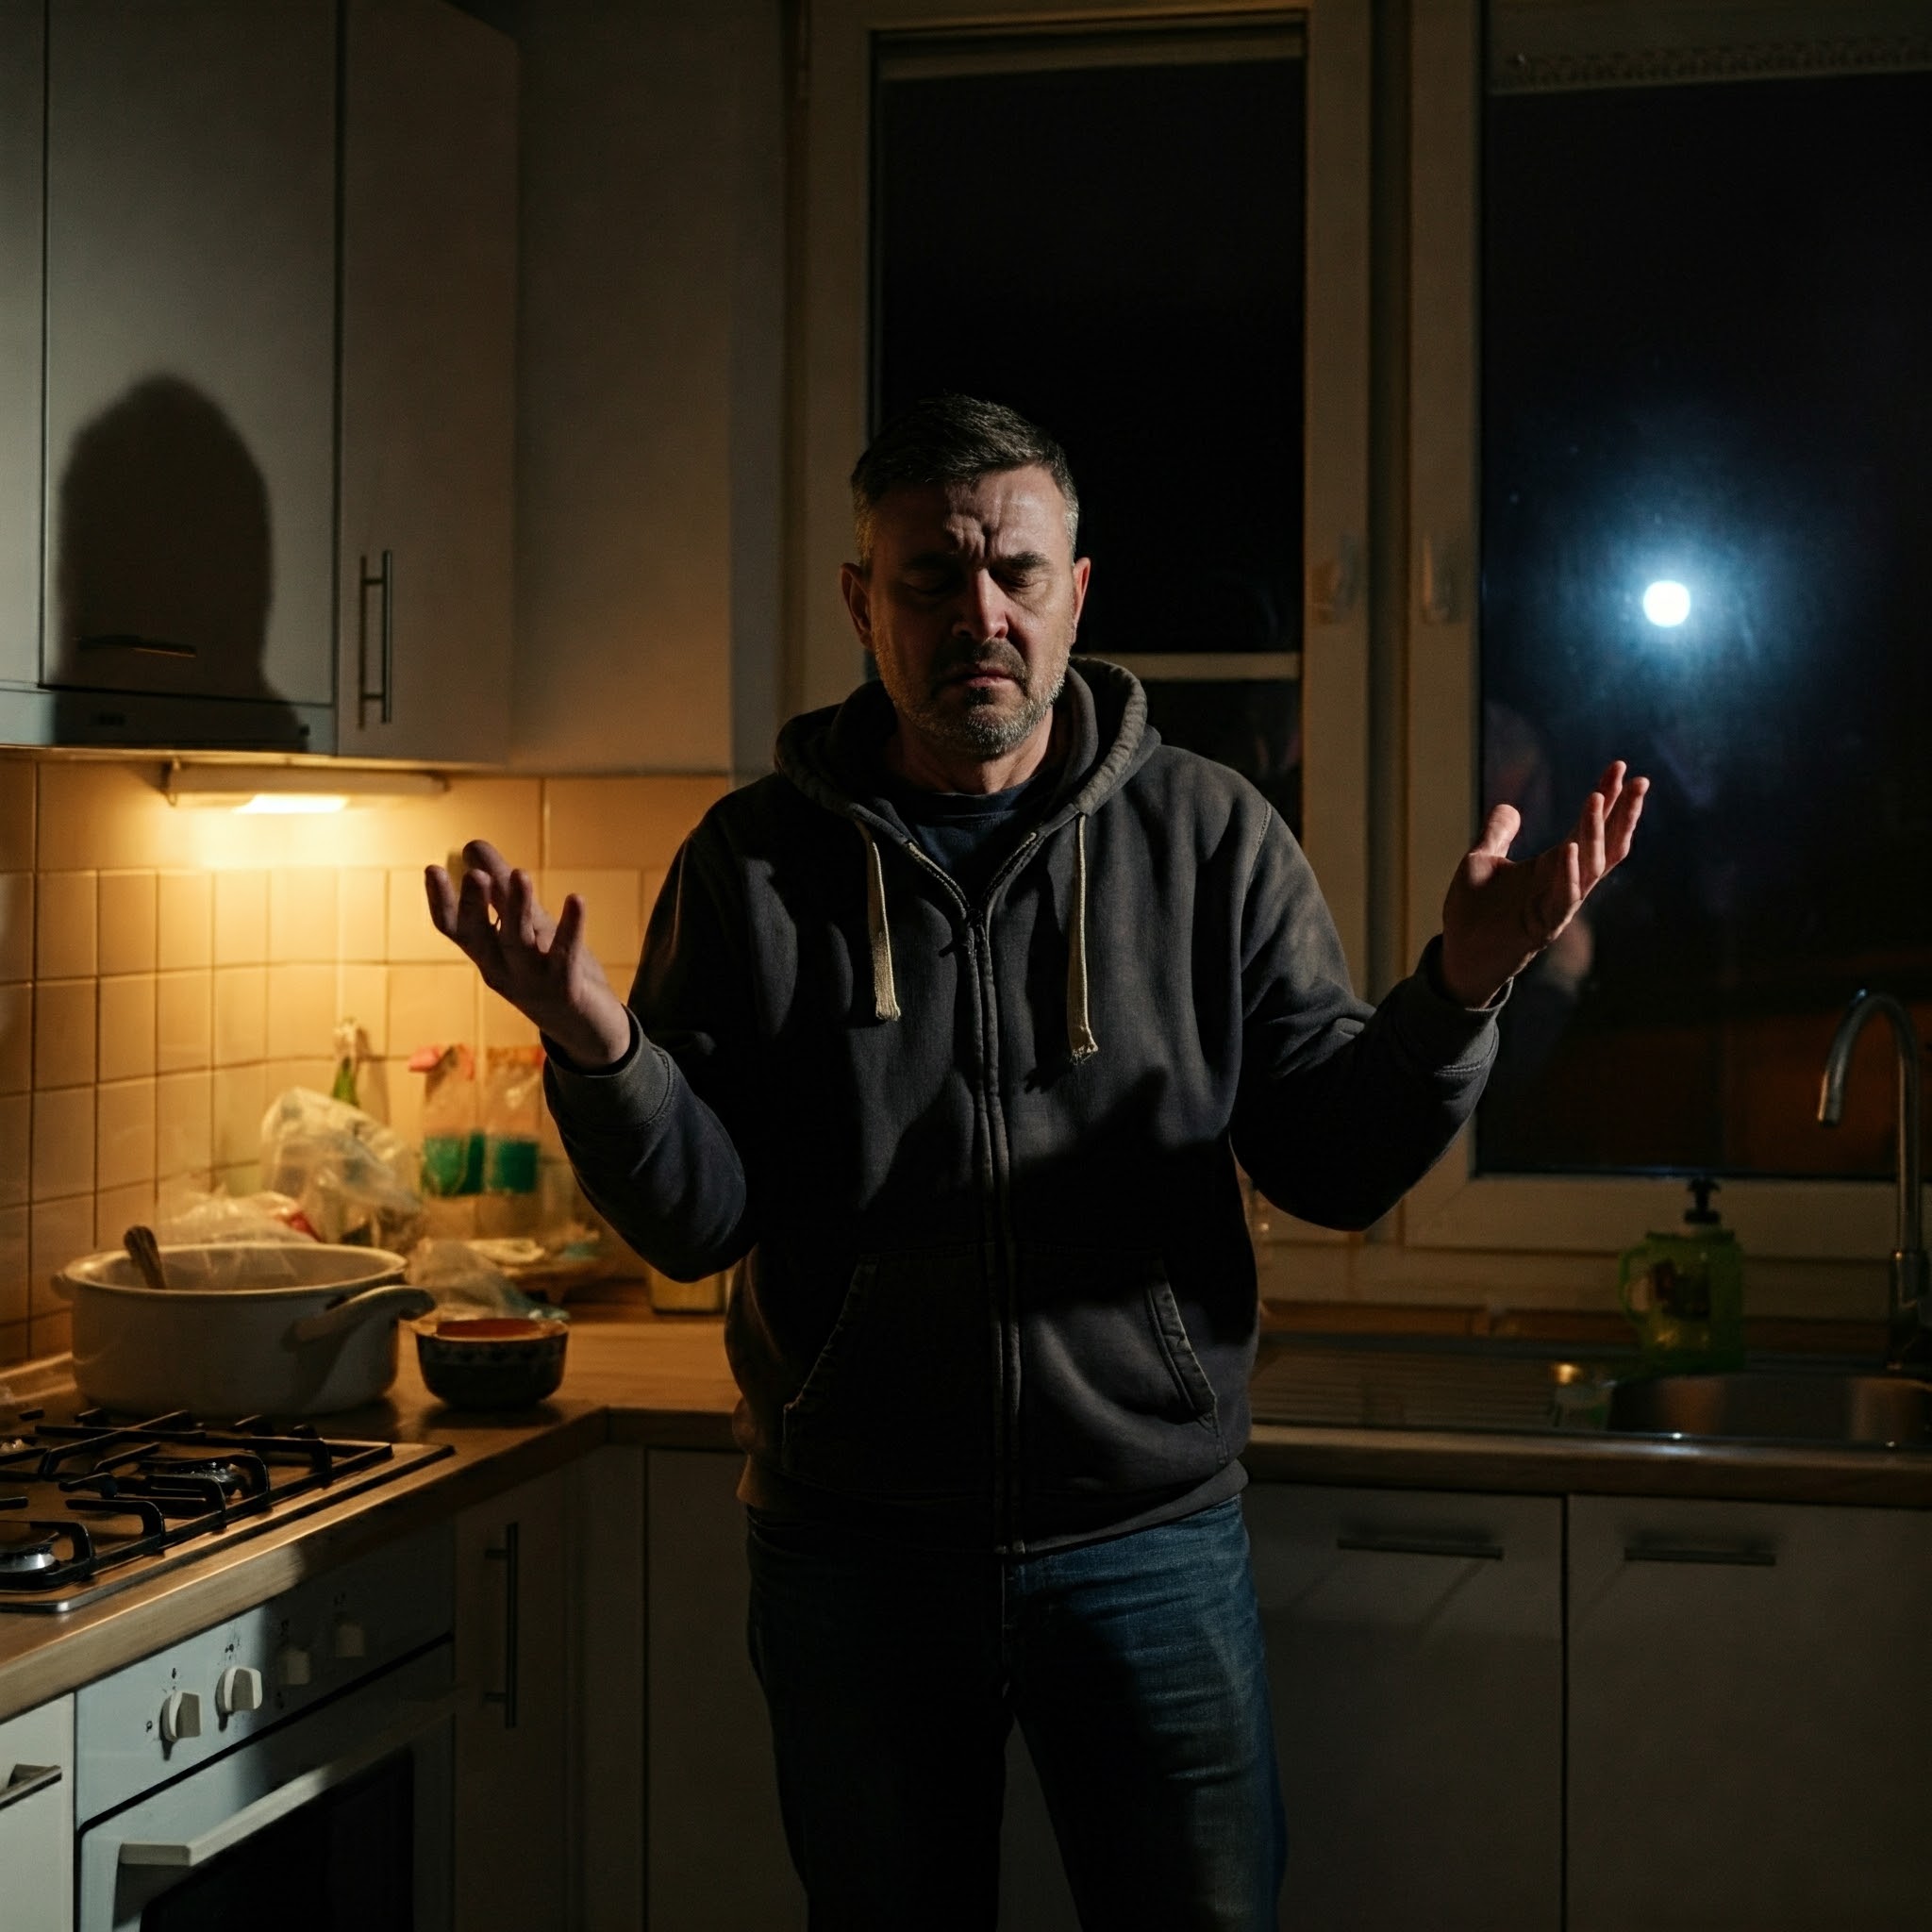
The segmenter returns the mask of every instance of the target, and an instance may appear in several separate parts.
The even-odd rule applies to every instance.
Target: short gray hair
[[[1045,468],[1063,496],[1070,550],[1076,550],[1079,501],[1064,449],[1051,435],[1004,405],[947,392],[919,401],[891,417],[861,456],[850,475],[859,566],[870,568],[876,508],[895,487],[924,487],[974,480],[986,475],[1032,466]]]

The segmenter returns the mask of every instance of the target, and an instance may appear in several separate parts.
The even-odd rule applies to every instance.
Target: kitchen
[[[265,8],[0,0],[0,1375],[14,1409],[60,1415],[72,1320],[55,1274],[193,1190],[256,1192],[268,1102],[335,1079],[337,1024],[362,1031],[358,1097],[412,1145],[422,1138],[419,1048],[535,1044],[422,916],[421,867],[482,836],[590,905],[594,951],[621,985],[676,845],[714,799],[765,768],[777,722],[843,692],[860,668],[830,586],[850,541],[842,478],[868,424],[867,88],[924,87],[950,61],[1000,67],[951,9],[923,4],[349,5]],[[1572,1026],[1553,1064],[1598,1080],[1589,1109],[1533,1077],[1369,1237],[1301,1227],[1257,1199],[1250,1215],[1272,1330],[1249,1497],[1296,1842],[1284,1924],[1885,1925],[1916,1923],[1927,1695],[1912,1669],[1932,1591],[1924,1452],[1832,1441],[1799,1448],[1544,1427],[1551,1410],[1590,1424],[1602,1370],[1631,1359],[1618,1256],[1682,1218],[1686,1175],[1711,1171],[1744,1252],[1747,1340],[1767,1360],[1879,1361],[1896,1217],[1890,1051],[1867,1030],[1835,1140],[1812,1117],[1831,1026],[1867,974],[1926,1016],[1923,932],[1856,944],[1817,1011],[1737,1001],[1715,1076],[1744,1141],[1698,1135],[1695,1089],[1637,1028]],[[24,1911],[15,1858],[86,1825],[28,1924],[162,1923],[179,1863],[88,1875],[142,1788],[74,1762],[76,1699],[123,1680],[147,1750],[166,1698],[204,1700],[183,1760],[222,1765],[228,1736],[367,1696],[369,1732],[304,1748],[288,1779],[360,1757],[402,1724],[417,1811],[453,1824],[396,1852],[422,1924],[795,1924],[743,1627],[727,1379],[714,1313],[661,1313],[636,1277],[575,1294],[567,1378],[539,1420],[467,1419],[430,1401],[408,1344],[389,1406],[317,1421],[323,1436],[441,1449],[332,1504],[305,1498],[211,1565],[167,1570],[58,1615],[0,1614],[0,1765],[67,1769],[0,1792],[0,1923]],[[1477,249],[1478,153],[1508,154],[1507,63],[1577,61],[1575,9],[1530,6],[1481,8],[1320,0],[1307,8],[1118,7],[1108,16],[1276,39],[1238,52],[1303,75],[1302,391],[1295,616],[1181,667],[1128,642],[1180,735],[1216,691],[1294,710],[1258,756],[1316,862],[1358,983],[1379,993],[1412,964],[1487,785],[1473,748],[1512,744],[1491,691],[1556,742],[1491,589],[1510,528],[1500,433],[1477,420],[1477,299],[1511,271]],[[166,625],[88,607],[86,571],[58,565],[82,431],[133,395],[95,497],[258,648],[193,662],[151,650]],[[1004,1887],[1012,1925],[1072,1923],[1022,1754]],[[1707,7],[1645,25],[1666,48],[1802,39],[1806,8]],[[188,527],[127,450],[192,436],[233,516]],[[346,808],[295,816],[174,802],[222,774],[273,791],[312,772]],[[1924,80],[1922,9],[1856,8],[1891,84]],[[1620,1136],[1537,1159],[1584,1114],[1615,1112]],[[1717,903],[1737,874],[1708,859],[1679,895]],[[1050,8],[972,8],[1008,30]],[[1599,949],[1644,957],[1606,917]]]

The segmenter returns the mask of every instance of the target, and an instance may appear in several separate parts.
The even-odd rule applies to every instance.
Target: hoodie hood
[[[808,799],[852,821],[861,841],[865,870],[868,933],[875,1020],[892,1024],[902,1018],[893,962],[882,839],[903,846],[918,862],[928,863],[885,791],[883,750],[897,717],[882,683],[863,683],[842,704],[796,717],[782,730],[777,746],[777,768]],[[1147,722],[1145,691],[1134,675],[1103,658],[1072,658],[1057,713],[1069,734],[1064,768],[1028,845],[1072,823],[1074,847],[1066,978],[1067,1029],[1074,1061],[1087,1060],[1099,1051],[1090,1010],[1088,936],[1086,821],[1153,752],[1159,736]]]

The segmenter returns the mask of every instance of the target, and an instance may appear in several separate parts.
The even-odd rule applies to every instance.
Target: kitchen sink
[[[1751,1370],[1726,1374],[1665,1375],[1615,1382],[1610,1391],[1607,1428],[1617,1432],[1807,1442],[1932,1446],[1932,1383],[1903,1374],[1863,1371]]]

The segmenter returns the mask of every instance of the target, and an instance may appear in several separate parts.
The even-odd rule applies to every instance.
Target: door
[[[455,1923],[466,1932],[525,1932],[563,1924],[570,1879],[569,1786],[570,1782],[571,1507],[567,1474],[554,1473],[466,1511],[457,1520],[456,1672],[459,1691],[456,1729]]]
[[[1268,1652],[1289,1840],[1289,1864],[1279,1923],[1299,1932],[1380,1932],[1391,1926],[1425,1924],[1435,1932],[1556,1932],[1560,1924],[1562,1726],[1561,1505],[1557,1500],[1253,1484],[1244,1497]]]
[[[4,1922],[8,1932],[69,1932],[73,1920],[74,1743],[75,1726],[73,1698],[64,1696],[0,1724],[0,1895],[5,1901]]]
[[[1924,1830],[1932,1696],[1922,1657],[1932,1623],[1932,1519],[1922,1512],[1578,1497],[1570,1502],[1569,1928],[1579,1932],[1914,1932],[1925,1924],[1932,1886],[1932,1843]]]
[[[41,508],[42,141],[43,129],[43,0],[0,0],[0,684],[31,687],[38,681],[40,624]]]
[[[296,706],[330,704],[333,695],[336,210],[336,12],[329,0],[53,0],[48,15],[46,180],[46,412],[42,678],[60,689],[253,701],[252,741],[298,748],[308,741]],[[82,739],[90,702],[75,697],[63,740]]]
[[[435,0],[357,0],[349,7],[343,251],[342,488],[338,751],[358,756],[498,763],[508,755],[512,591],[517,68],[512,42]]]

